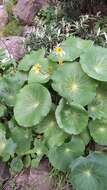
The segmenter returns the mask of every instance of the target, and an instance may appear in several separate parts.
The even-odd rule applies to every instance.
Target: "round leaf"
[[[67,143],[65,143],[59,147],[54,147],[50,149],[48,154],[49,160],[54,167],[59,170],[63,171],[67,171],[71,162],[73,162],[75,158],[76,158],[83,154],[83,152],[85,148],[83,141],[78,137],[76,137],[72,139],[71,142]]]
[[[20,62],[18,66],[18,69],[22,71],[29,71],[30,68],[34,65],[35,65],[36,62],[39,62],[39,58],[40,60],[43,56],[44,58],[45,52],[45,50],[44,49],[40,49],[37,51],[32,51],[28,54],[26,54]]]
[[[90,48],[86,53],[81,55],[80,61],[82,68],[84,71],[86,73],[91,77],[100,81],[107,81],[107,49],[102,47],[97,47],[93,46],[95,47]]]
[[[64,97],[70,102],[74,102],[80,104],[84,106],[88,104],[92,101],[95,96],[96,92],[96,82],[92,79],[90,78],[83,72],[79,63],[73,62],[75,63],[68,64],[64,64],[59,67],[54,73],[52,77],[53,83],[52,85],[53,89],[57,91],[60,95]]]
[[[93,44],[93,42],[89,40],[84,40],[76,37],[76,38],[72,36],[70,37],[69,37],[61,43],[62,52],[60,56],[59,57],[55,51],[50,54],[49,58],[54,61],[59,61],[57,60],[62,59],[64,61],[72,61],[79,57],[85,50],[86,52],[86,49],[90,48]]]
[[[68,104],[62,99],[59,104],[56,110],[56,114],[55,112],[57,122],[60,128],[64,130],[66,132],[70,134],[74,134],[75,135],[80,133],[86,129],[88,122],[88,115],[84,108],[82,106],[74,105],[70,105]]]
[[[94,119],[102,119],[107,121],[107,84],[103,82],[104,83],[100,83],[97,89],[96,96],[94,100],[93,100],[91,104],[88,105],[88,110],[89,116],[93,118]]]
[[[21,171],[23,168],[23,163],[21,159],[17,157],[13,159],[10,165],[11,169],[11,171],[16,173]]]
[[[81,133],[80,132],[79,136],[83,141],[86,146],[90,141],[91,139],[89,132],[89,131],[90,130],[86,129]]]
[[[0,104],[0,117],[3,117],[5,114],[7,110],[6,106],[2,104]]]
[[[40,62],[35,63],[35,65],[38,64],[41,66],[41,71],[38,73],[36,73],[34,69],[33,70],[33,66],[29,73],[28,80],[29,85],[31,83],[39,82],[37,83],[45,83],[49,81],[50,77],[49,67],[48,60],[44,58],[40,60],[38,61]]]
[[[36,132],[39,133],[44,133],[44,138],[46,141],[49,147],[58,146],[62,145],[63,144],[65,140],[68,136],[63,130],[59,129],[59,128],[56,121],[55,117],[53,113],[50,113],[40,124],[36,126]]]
[[[0,80],[0,98],[1,102],[2,102],[7,105],[10,106],[14,106],[16,100],[16,96],[20,89],[23,85],[24,83],[27,79],[27,77],[25,73],[20,72],[16,72],[11,74],[10,74],[6,76]]]
[[[47,115],[50,110],[51,106],[51,98],[50,94],[46,88],[39,84],[34,84],[30,85],[27,85],[22,89],[21,90],[17,97],[16,106],[15,104],[14,112],[15,118],[19,125],[26,127],[30,127],[37,124]]]
[[[101,145],[107,145],[107,123],[104,122],[97,119],[95,120],[90,122],[89,127],[91,136],[92,136],[95,142]]]
[[[22,128],[20,127],[15,127],[10,129],[11,135],[12,138],[15,143],[16,143],[17,147],[16,151],[18,155],[19,154],[24,155],[26,152],[30,150],[31,146],[32,137],[31,130]]]
[[[75,162],[71,164],[70,169],[71,167],[71,172],[69,177],[70,181],[73,185],[76,190],[103,190],[107,189],[107,156],[102,153],[98,153],[96,152],[89,155],[89,156],[85,158],[81,157],[74,161]]]

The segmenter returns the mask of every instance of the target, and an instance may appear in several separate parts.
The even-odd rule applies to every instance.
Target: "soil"
[[[48,160],[43,160],[40,164],[40,166],[36,169],[31,168],[25,169],[20,173],[16,175],[12,175],[10,174],[8,166],[5,163],[1,162],[0,165],[0,184],[5,184],[1,186],[0,185],[0,190],[56,190],[56,188],[52,188],[51,184],[51,180],[53,180],[49,177],[50,171],[50,166]],[[63,189],[59,187],[57,190],[74,190],[67,184],[64,189]]]

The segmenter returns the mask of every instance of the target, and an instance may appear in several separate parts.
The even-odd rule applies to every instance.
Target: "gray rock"
[[[49,181],[50,183],[49,176],[49,172],[48,163],[45,159],[45,161],[41,163],[39,167],[35,170],[36,169],[31,169],[30,171],[29,180],[29,184],[34,187],[35,187],[35,190],[48,190],[50,189],[50,185]]]
[[[1,183],[7,180],[10,176],[9,169],[5,163],[4,162],[0,162],[0,183]]]
[[[32,23],[32,21],[34,17],[37,13],[42,7],[43,6],[46,4],[47,0],[18,0],[18,2],[13,8],[13,12],[15,16],[19,17],[20,20],[25,24],[31,25]]]
[[[24,47],[24,44],[25,38],[21,37],[14,36],[12,37],[4,37],[0,38],[0,47],[3,48],[7,49],[8,53],[17,61],[19,60],[25,55],[26,51]]]
[[[0,5],[0,30],[2,30],[7,23],[8,21],[8,15],[3,5]]]

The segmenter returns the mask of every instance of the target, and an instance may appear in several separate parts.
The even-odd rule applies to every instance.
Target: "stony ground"
[[[73,190],[68,184],[63,187],[60,184],[57,188],[57,189],[52,186],[53,183],[56,183],[56,181],[52,181],[52,179],[50,175],[50,171],[49,162],[47,160],[43,160],[45,161],[42,161],[38,169],[29,168],[24,170],[20,173],[16,175],[11,176],[9,170],[9,169],[5,163],[1,162],[0,165],[0,184],[4,183],[4,187],[3,185],[2,190]],[[57,186],[57,185],[58,184],[54,185]]]

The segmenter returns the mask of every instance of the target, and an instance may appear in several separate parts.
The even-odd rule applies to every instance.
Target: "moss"
[[[12,36],[16,35],[16,36],[21,34],[22,30],[22,27],[20,23],[17,19],[14,18],[14,19],[9,22],[5,27],[3,30],[3,36]]]
[[[16,35],[16,36],[21,34],[22,30],[22,27],[20,21],[19,22],[18,18],[16,18],[13,14],[13,10],[12,10],[14,5],[17,3],[17,0],[11,0],[5,4],[5,8],[7,13],[8,13],[9,18],[9,22],[5,27],[0,35],[5,36],[11,36]]]
[[[13,6],[17,3],[17,0],[11,0],[5,4],[5,8],[8,14],[10,19],[11,19],[11,18],[13,15],[13,11],[12,10]]]

